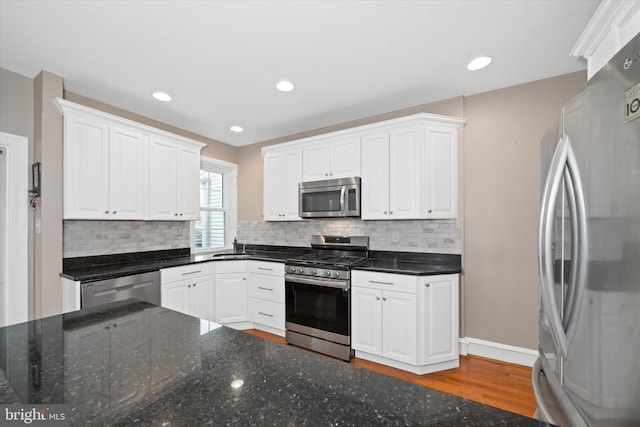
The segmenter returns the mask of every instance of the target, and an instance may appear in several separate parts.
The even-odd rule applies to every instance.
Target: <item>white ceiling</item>
[[[599,4],[599,0],[336,1],[55,1],[0,0],[0,67],[33,78],[43,69],[64,78],[65,89],[235,146],[240,146],[452,97],[474,94],[584,69],[586,63],[568,54]],[[492,55],[493,63],[484,70],[470,72],[465,68],[470,59],[480,55]],[[273,85],[283,77],[294,82],[296,89],[289,93],[279,93]],[[151,98],[152,91],[163,90],[173,95],[173,101],[165,104]],[[237,135],[228,129],[237,123],[246,131]]]

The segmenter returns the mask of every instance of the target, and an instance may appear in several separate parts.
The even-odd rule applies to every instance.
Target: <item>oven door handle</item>
[[[338,280],[319,278],[285,274],[285,281],[324,287],[329,287],[342,289],[347,290],[350,288],[348,281],[342,280]]]

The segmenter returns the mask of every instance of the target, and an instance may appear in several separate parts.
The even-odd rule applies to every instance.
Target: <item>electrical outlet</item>
[[[398,243],[400,240],[399,236],[399,232],[392,232],[392,242],[394,243]]]

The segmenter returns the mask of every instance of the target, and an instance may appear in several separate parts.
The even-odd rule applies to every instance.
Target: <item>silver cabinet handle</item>
[[[268,288],[260,286],[258,286],[258,290],[259,289],[270,291],[273,291],[273,288]]]
[[[272,314],[270,314],[262,312],[258,312],[258,314],[269,317],[274,317],[274,315]]]
[[[369,280],[369,283],[374,284],[390,285],[392,286],[395,284],[392,282],[388,282],[372,280]]]
[[[197,271],[193,271],[182,273],[183,277],[185,275],[189,275],[202,272],[201,270],[195,270]]]
[[[273,271],[273,269],[271,268],[258,267],[258,270],[269,271]]]

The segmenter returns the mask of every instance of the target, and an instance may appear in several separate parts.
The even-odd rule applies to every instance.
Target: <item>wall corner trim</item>
[[[532,367],[539,354],[536,350],[508,345],[469,337],[460,338],[460,355],[473,355],[501,361],[509,363]]]

